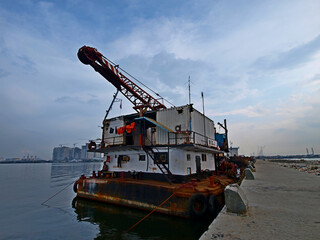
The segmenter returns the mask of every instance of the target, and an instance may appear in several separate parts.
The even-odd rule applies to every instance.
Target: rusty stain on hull
[[[174,193],[174,196],[166,203],[162,207],[157,208],[156,212],[184,217],[190,217],[190,197],[196,194],[201,194],[207,198],[211,195],[214,195],[219,203],[223,204],[223,196],[224,187],[234,181],[224,176],[216,176],[218,184],[211,185],[209,179],[203,179],[199,181],[194,181],[184,184],[172,184],[151,180],[140,180],[127,178],[125,179],[113,178],[105,179],[93,178],[79,179],[78,186],[77,196],[83,198],[119,205],[146,210],[153,210],[163,201],[169,196]]]

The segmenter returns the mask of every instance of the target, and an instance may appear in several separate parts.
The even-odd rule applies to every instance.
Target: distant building
[[[66,161],[70,160],[70,157],[72,157],[72,149],[68,147],[62,146],[64,147],[55,147],[53,150],[53,155],[52,160],[55,161]]]
[[[73,159],[81,159],[81,149],[77,147],[73,148]]]
[[[101,153],[91,152],[87,152],[88,150],[88,142],[87,144],[81,147],[81,149],[78,147],[72,148],[63,146],[59,147],[55,147],[53,150],[52,160],[55,161],[70,161],[75,159],[78,160],[87,160],[101,158]]]
[[[83,159],[87,159],[87,156],[88,144],[87,144],[81,147],[81,149],[80,158]]]
[[[238,156],[238,153],[239,147],[230,147],[229,149],[228,156],[231,156],[229,157],[234,156]]]

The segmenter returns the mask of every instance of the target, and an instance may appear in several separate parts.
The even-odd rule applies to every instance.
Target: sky
[[[81,63],[77,57],[77,50],[84,45],[93,47],[176,106],[188,104],[188,78],[191,78],[191,101],[196,109],[202,111],[201,91],[204,93],[205,113],[217,123],[227,119],[229,138],[233,147],[239,146],[239,154],[256,155],[262,150],[265,155],[304,154],[312,147],[316,153],[320,152],[320,2],[316,0],[277,0],[273,1],[225,0],[142,1],[136,0],[98,1],[63,0],[59,1],[12,0],[0,2],[0,157],[22,157],[28,154],[51,160],[53,148],[60,145],[71,146],[80,146],[89,140],[101,137],[102,120],[116,89],[90,67]],[[109,117],[135,112],[124,96],[119,96],[123,101],[123,109],[116,102]],[[217,126],[217,131],[224,131]]]

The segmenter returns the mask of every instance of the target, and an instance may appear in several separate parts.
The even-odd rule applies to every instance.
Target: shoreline
[[[280,166],[282,167],[291,168],[299,171],[300,172],[304,172],[318,176],[320,176],[320,160],[307,160],[303,159],[299,160],[295,160],[277,159],[268,159],[267,161],[274,163],[276,163]]]
[[[319,239],[319,234],[320,226],[318,221],[320,216],[319,212],[320,190],[319,178],[313,174],[307,174],[301,171],[295,171],[280,165],[288,163],[282,163],[259,159],[256,163],[256,172],[253,172],[254,180],[245,179],[240,186],[248,201],[248,208],[247,213],[243,215],[239,215],[227,212],[225,207],[219,214],[199,240],[228,239],[236,240],[243,239],[260,239],[264,240],[275,239]]]

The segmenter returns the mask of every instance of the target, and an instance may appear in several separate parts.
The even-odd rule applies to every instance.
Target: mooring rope
[[[131,230],[140,223],[148,217],[155,211],[159,208],[172,197],[174,196],[175,192],[171,195],[159,205],[156,207],[148,214],[140,220],[127,230],[125,231],[128,232]]]
[[[56,193],[52,196],[42,203],[41,204],[41,205],[45,205],[45,203],[49,201],[49,200],[53,198],[63,191],[68,187],[73,184],[75,180],[69,184],[65,187]]]
[[[127,230],[124,232],[129,232],[131,230],[137,225],[147,218],[148,217],[159,208],[171,198],[172,198],[179,189],[184,187],[190,184],[186,183],[184,183],[179,186],[180,187],[175,188],[173,193],[165,200],[159,205],[156,207],[148,214],[140,220]]]

